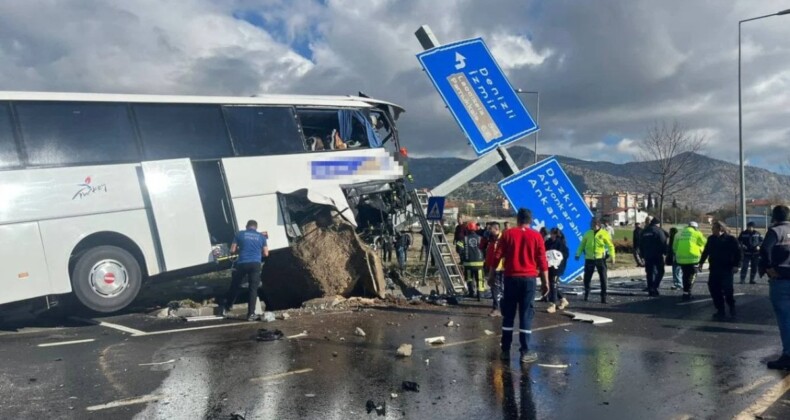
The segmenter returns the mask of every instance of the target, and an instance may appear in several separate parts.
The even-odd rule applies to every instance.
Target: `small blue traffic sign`
[[[476,38],[442,46],[428,50],[417,55],[423,67],[459,125],[471,143],[478,157],[500,146],[523,138],[539,129],[481,38]]]
[[[443,217],[444,208],[445,202],[445,197],[429,197],[428,200],[426,219],[432,221],[441,221]]]
[[[533,213],[533,223],[532,228],[539,231],[542,226],[548,229],[556,227],[563,231],[569,251],[569,257],[564,274],[561,278],[561,282],[566,283],[571,281],[583,272],[584,262],[575,260],[574,255],[581,242],[582,236],[589,228],[593,215],[582,197],[555,158],[549,158],[499,182],[500,187],[514,209],[527,208]]]

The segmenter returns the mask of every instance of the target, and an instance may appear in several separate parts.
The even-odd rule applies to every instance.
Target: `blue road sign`
[[[481,38],[476,38],[442,46],[428,50],[417,55],[422,65],[466,136],[470,141],[478,156],[485,154],[497,147],[520,139],[539,129]]]
[[[584,264],[583,260],[575,262],[574,255],[581,242],[582,236],[589,228],[593,215],[577,190],[555,158],[549,158],[499,182],[500,187],[515,210],[522,207],[531,210],[533,217],[533,229],[538,230],[542,227],[550,229],[557,226],[565,235],[569,251],[569,257],[564,275],[560,280],[564,283],[570,282],[582,273]]]
[[[445,202],[445,197],[429,197],[428,200],[426,219],[433,221],[441,221],[443,217],[443,214]]]

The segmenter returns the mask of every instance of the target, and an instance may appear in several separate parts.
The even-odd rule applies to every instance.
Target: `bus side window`
[[[10,112],[10,106],[6,103],[0,103],[0,169],[5,168],[15,167],[20,165],[20,161],[18,156],[16,143],[15,143]]]
[[[227,123],[235,147],[239,156],[271,155],[299,153],[304,152],[304,146],[292,107],[234,106],[225,106],[224,110]]]
[[[156,160],[181,158],[204,159],[215,159],[233,156],[232,150],[219,105],[185,104],[133,104],[133,108],[140,134],[146,160]]]
[[[126,105],[121,103],[83,102],[56,102],[33,101],[29,102],[14,102],[28,159],[30,165],[50,166],[76,164],[133,162],[140,160]]]

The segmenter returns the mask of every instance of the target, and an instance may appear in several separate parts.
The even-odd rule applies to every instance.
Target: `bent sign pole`
[[[583,234],[589,228],[593,215],[575,187],[556,159],[552,157],[532,166],[517,174],[504,179],[498,183],[500,188],[514,209],[523,207],[531,210],[533,217],[533,229],[538,231],[542,227],[549,229],[556,227],[564,232],[569,252],[565,273],[560,279],[563,284],[573,280],[583,272],[584,262],[575,260],[574,255],[580,244]]]
[[[479,159],[432,190],[432,195],[445,196],[457,189],[495,165],[505,177],[520,171],[509,153],[502,146],[535,132],[538,128],[483,43],[480,39],[459,42],[442,47],[428,25],[423,25],[414,33],[425,51],[417,56],[458,123],[474,147]],[[482,83],[488,98],[483,97],[479,90],[468,92],[475,84],[474,76],[478,76],[477,85]],[[496,103],[497,110],[486,108],[487,102],[502,97],[507,108],[502,107],[502,101]],[[489,79],[498,88],[496,92],[486,88]],[[488,79],[481,79],[480,63],[485,69]],[[477,73],[470,74],[474,69],[477,64]],[[498,153],[488,153],[494,150]]]

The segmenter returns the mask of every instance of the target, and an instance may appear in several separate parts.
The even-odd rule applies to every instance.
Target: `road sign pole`
[[[435,221],[431,222],[431,232],[430,236],[431,236],[430,242],[428,248],[428,254],[426,258],[421,286],[425,286],[426,284],[427,274],[432,252],[432,248],[434,243]]]
[[[435,188],[431,192],[433,196],[446,196],[494,166],[498,168],[505,178],[519,172],[519,168],[506,149],[500,146],[496,148],[497,153],[489,153],[481,157],[470,165]],[[414,33],[424,50],[429,50],[440,46],[440,43],[428,25],[423,25]]]

